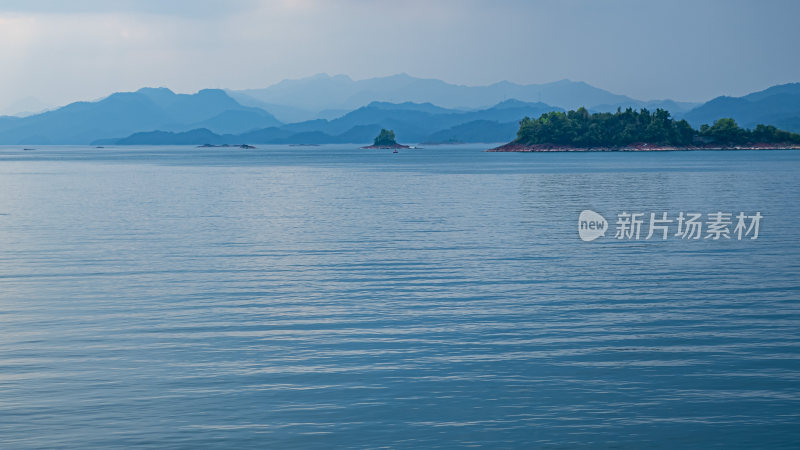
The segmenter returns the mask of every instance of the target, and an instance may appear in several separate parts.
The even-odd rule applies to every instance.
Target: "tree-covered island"
[[[702,125],[698,131],[684,120],[675,120],[667,110],[659,109],[652,113],[646,109],[636,111],[630,108],[612,113],[589,113],[584,107],[566,112],[550,112],[543,114],[537,119],[526,117],[521,120],[516,140],[489,151],[506,152],[563,151],[635,151],[725,149],[800,149],[800,135],[780,130],[773,126],[759,125],[752,130],[739,127],[733,119],[727,118],[719,119],[712,125]]]
[[[375,138],[371,146],[362,147],[362,148],[373,149],[388,149],[411,148],[408,146],[397,143],[395,138],[395,134],[393,130],[381,129],[380,133]]]

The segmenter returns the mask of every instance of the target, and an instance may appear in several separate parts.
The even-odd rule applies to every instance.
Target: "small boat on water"
[[[393,153],[395,154],[399,153],[397,149],[394,149]]]

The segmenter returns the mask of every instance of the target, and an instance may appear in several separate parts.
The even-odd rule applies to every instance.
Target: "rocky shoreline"
[[[800,145],[788,143],[786,144],[764,143],[760,143],[730,146],[712,145],[690,146],[679,146],[644,144],[633,144],[624,146],[586,147],[578,147],[559,145],[543,144],[527,145],[515,143],[509,143],[498,147],[486,150],[488,152],[625,152],[648,151],[683,151],[706,150],[796,150],[800,149]]]

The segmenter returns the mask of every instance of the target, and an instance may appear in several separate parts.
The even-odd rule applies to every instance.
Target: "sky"
[[[36,100],[51,106],[99,98],[116,91],[132,91],[144,86],[166,86],[178,92],[194,92],[203,88],[262,88],[287,78],[301,78],[319,73],[342,74],[358,79],[402,73],[467,85],[483,85],[505,80],[526,84],[571,79],[643,100],[668,98],[684,101],[704,101],[720,95],[742,95],[777,84],[800,81],[800,28],[796,24],[800,11],[799,0],[680,0],[658,1],[628,0],[490,0],[67,0],[2,0],[0,8],[0,109]]]

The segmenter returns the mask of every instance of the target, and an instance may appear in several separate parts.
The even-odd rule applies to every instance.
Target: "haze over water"
[[[392,151],[368,151],[349,146],[243,149],[42,147],[35,151],[0,147],[0,448],[217,447],[221,448],[440,447],[616,447],[621,448],[796,447],[800,442],[800,235],[800,151],[510,154],[484,153],[478,145]],[[613,220],[619,212],[761,212],[764,216],[757,241],[614,241]],[[612,224],[607,236],[589,244],[577,238],[577,217],[584,208],[602,213]]]

